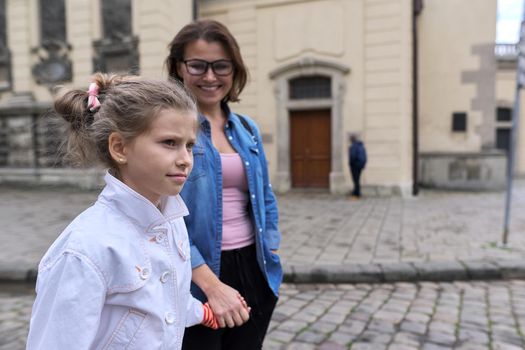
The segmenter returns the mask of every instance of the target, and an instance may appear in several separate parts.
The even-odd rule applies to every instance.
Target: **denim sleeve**
[[[48,268],[39,269],[37,284],[37,296],[33,307],[30,326],[30,330],[27,343],[27,349],[90,349],[95,338],[99,325],[102,309],[105,302],[106,286],[100,271],[85,256],[71,252],[65,252]]]
[[[193,242],[191,238],[189,238],[190,244],[191,265],[192,269],[194,269],[206,263],[203,257],[197,247]]]
[[[263,167],[263,188],[264,194],[265,216],[265,229],[264,236],[269,249],[272,250],[278,250],[280,245],[281,237],[281,233],[278,227],[278,212],[277,201],[269,181],[267,161],[264,150],[261,136],[258,127],[254,127],[257,136],[259,153],[259,158]]]

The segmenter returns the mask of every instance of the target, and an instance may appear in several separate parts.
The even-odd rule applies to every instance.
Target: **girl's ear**
[[[123,165],[123,164],[127,163],[125,148],[125,143],[124,139],[120,133],[116,132],[112,132],[109,137],[108,144],[109,152],[115,163]]]

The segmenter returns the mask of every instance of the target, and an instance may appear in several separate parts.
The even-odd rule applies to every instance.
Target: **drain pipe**
[[[419,184],[418,186],[419,178],[419,149],[418,136],[419,138],[418,129],[418,111],[419,107],[418,94],[418,42],[417,19],[423,8],[423,0],[413,0],[412,31],[412,85],[413,89],[412,114],[412,157],[413,161],[412,168],[412,176],[413,180],[412,195],[417,196],[419,191]]]
[[[192,18],[193,20],[197,20],[198,18],[198,0],[193,0],[192,3]]]

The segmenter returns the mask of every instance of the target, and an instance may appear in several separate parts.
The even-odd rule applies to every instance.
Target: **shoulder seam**
[[[97,274],[103,283],[107,292],[108,288],[108,282],[105,275],[104,274],[100,269],[89,257],[84,254],[72,249],[67,249],[63,252],[64,256],[66,254],[70,254],[78,257],[85,261],[88,265],[90,265]]]

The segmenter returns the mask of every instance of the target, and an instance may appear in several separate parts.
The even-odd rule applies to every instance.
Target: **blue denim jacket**
[[[194,158],[194,166],[181,192],[190,214],[184,218],[187,226],[190,241],[192,269],[205,263],[219,277],[222,235],[222,171],[220,155],[212,143],[210,124],[204,116],[199,115],[200,128],[195,146],[193,150]],[[279,249],[281,236],[278,226],[278,214],[277,203],[269,181],[267,163],[259,130],[255,123],[249,118],[245,117],[252,129],[254,136],[242,125],[238,116],[230,111],[227,105],[222,105],[228,118],[225,128],[226,136],[243,161],[248,183],[251,216],[254,224],[257,258],[258,264],[276,297],[282,280],[282,269],[279,257],[270,251]],[[192,282],[192,294],[201,301],[205,300],[204,293]]]

